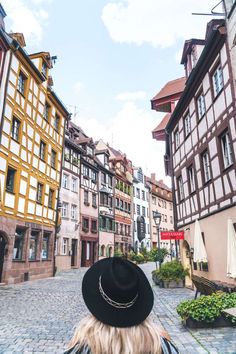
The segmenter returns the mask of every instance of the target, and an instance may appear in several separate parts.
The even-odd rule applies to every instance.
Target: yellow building
[[[52,89],[52,80],[48,73],[52,67],[52,58],[48,52],[42,52],[31,55],[27,55],[24,49],[24,38],[22,34],[12,34],[8,35],[0,29],[0,50],[2,41],[5,46],[5,59],[0,68],[4,67],[0,84],[0,92],[4,93],[4,97],[0,97],[3,103],[0,113],[0,248],[0,282],[12,283],[50,276],[53,274],[56,213],[63,152],[65,123],[68,117],[67,111]]]

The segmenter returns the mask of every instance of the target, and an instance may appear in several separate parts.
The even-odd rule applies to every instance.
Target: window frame
[[[205,184],[211,181],[212,177],[212,175],[210,159],[209,151],[207,149],[203,151],[201,155],[202,171],[204,184]],[[205,156],[207,156],[207,160],[206,161]],[[206,167],[206,164],[208,161],[208,165]]]
[[[25,96],[26,91],[26,87],[27,77],[22,71],[20,71],[18,76],[17,85],[17,90],[21,95]]]
[[[11,138],[15,141],[19,143],[20,133],[21,122],[20,119],[19,119],[14,116],[13,117],[11,131]],[[17,125],[16,127],[14,123],[17,123]]]
[[[232,166],[234,162],[234,158],[232,145],[232,141],[229,130],[227,129],[220,135],[219,139],[220,138],[221,153],[224,170],[225,170]],[[224,152],[223,139],[225,136],[226,138],[226,148],[228,156],[225,156]],[[226,157],[229,161],[229,162],[226,166]]]
[[[204,117],[206,113],[206,109],[205,96],[202,88],[201,88],[196,96],[195,103],[196,101],[196,108],[198,120],[199,121]]]
[[[10,193],[14,194],[15,192],[15,185],[16,171],[18,171],[10,166],[8,166],[6,180],[6,188],[5,188],[8,193]],[[9,172],[12,173],[13,178],[12,180],[12,177],[10,175],[9,177]],[[11,182],[12,183],[8,183],[10,182],[10,177],[11,177]],[[9,185],[11,184],[11,186],[9,189]]]

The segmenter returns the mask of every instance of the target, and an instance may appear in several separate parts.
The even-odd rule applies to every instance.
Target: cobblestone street
[[[4,287],[0,287],[0,352],[5,354],[54,353],[60,354],[64,351],[77,323],[87,312],[81,296],[81,282],[85,269],[80,269],[61,273],[55,278],[51,278]],[[183,299],[192,299],[194,296],[194,292],[186,289],[163,289],[153,286],[155,297],[155,303],[152,315],[153,319],[167,330],[175,344],[177,345],[181,353],[189,354],[200,353],[202,354],[207,353],[215,354],[236,353],[236,341],[235,328],[230,328],[195,330],[189,331],[183,327],[175,310],[176,305]],[[142,267],[150,279],[151,272],[154,268],[154,264],[149,263],[142,266]]]

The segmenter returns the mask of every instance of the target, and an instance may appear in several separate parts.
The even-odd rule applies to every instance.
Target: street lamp
[[[159,232],[160,228],[162,214],[157,211],[153,211],[153,218],[156,226],[158,239],[158,248],[160,251],[160,234]],[[159,270],[161,267],[161,263],[159,260]]]

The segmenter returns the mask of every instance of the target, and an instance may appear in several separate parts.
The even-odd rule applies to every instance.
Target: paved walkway
[[[81,294],[81,282],[85,269],[79,269],[66,272],[59,274],[56,278],[52,278],[3,287],[0,287],[0,354],[22,354],[39,353],[62,354],[68,342],[72,335],[75,326],[83,316],[87,314],[87,310],[83,302]],[[153,320],[163,326],[170,334],[172,339],[179,348],[181,354],[202,354],[206,353],[217,354],[236,353],[236,329],[230,328],[196,330],[188,331],[183,327],[175,310],[176,306],[182,299],[193,298],[194,294],[192,291],[185,289],[160,289],[156,286],[153,286],[155,297],[155,302],[152,314]],[[151,278],[151,272],[154,268],[154,264],[149,263],[142,266],[148,277]]]

